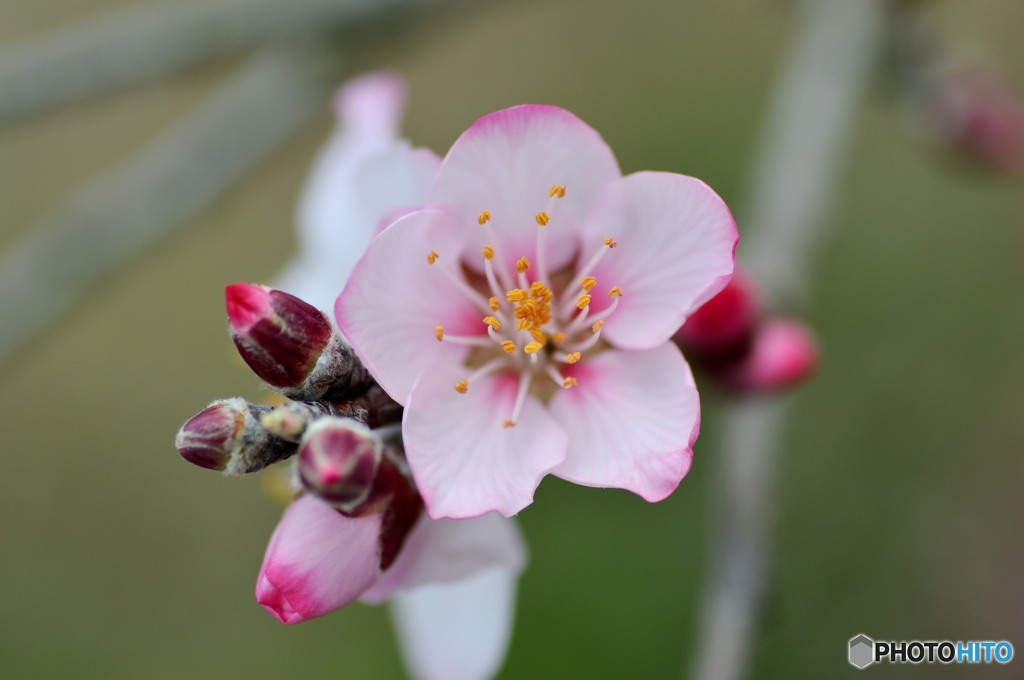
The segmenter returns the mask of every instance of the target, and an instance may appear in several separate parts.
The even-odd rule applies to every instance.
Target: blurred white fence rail
[[[129,160],[71,196],[60,209],[39,223],[0,256],[0,360],[40,331],[59,314],[72,305],[89,284],[109,268],[122,262],[183,220],[206,207],[256,163],[317,112],[324,110],[331,90],[341,74],[341,60],[337,52],[315,43],[309,45],[270,48],[253,58],[190,113]]]
[[[769,115],[754,179],[740,260],[759,282],[769,305],[804,300],[813,254],[820,243],[835,185],[843,168],[853,120],[880,49],[884,17],[883,0],[803,0],[796,44],[785,62]],[[715,532],[699,623],[699,640],[690,676],[696,680],[738,680],[748,673],[768,568],[774,473],[785,422],[787,398],[762,397],[736,401],[723,413],[721,445],[715,501]]]
[[[36,40],[0,49],[0,119],[23,115],[146,81],[217,56],[237,53],[267,41],[278,41],[333,30],[366,20],[377,19],[397,10],[438,3],[434,0],[203,0],[198,2],[155,4],[121,10],[80,25],[59,29]]]

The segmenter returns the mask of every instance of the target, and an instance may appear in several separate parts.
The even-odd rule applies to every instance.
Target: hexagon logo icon
[[[849,663],[859,669],[862,669],[873,663],[873,651],[874,641],[861,633],[849,641]]]

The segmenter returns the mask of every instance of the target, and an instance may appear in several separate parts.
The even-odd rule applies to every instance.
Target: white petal
[[[513,627],[518,575],[509,569],[492,568],[453,584],[423,586],[414,590],[397,594],[391,602],[391,611],[404,661],[413,680],[487,680],[494,677],[500,669],[508,649]]]
[[[495,512],[477,518],[466,520],[432,520],[424,515],[406,541],[396,561],[360,599],[369,603],[381,603],[398,590],[408,590],[426,585],[453,583],[488,569],[499,567],[518,574],[525,566],[527,558],[526,547],[515,519],[502,517]]]

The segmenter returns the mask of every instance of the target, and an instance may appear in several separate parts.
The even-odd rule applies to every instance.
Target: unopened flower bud
[[[746,392],[760,392],[780,390],[795,386],[810,377],[816,371],[819,361],[819,350],[813,333],[801,323],[785,319],[772,319],[765,322],[757,331],[749,353],[743,360],[720,374],[721,379],[732,388]]]
[[[274,387],[294,388],[305,380],[330,341],[333,331],[329,321],[323,313],[296,297],[280,291],[243,283],[237,283],[226,287],[225,293],[231,336],[243,359],[258,376]]]
[[[240,398],[233,398],[215,402],[185,423],[177,434],[175,442],[177,449],[186,460],[201,467],[223,471],[227,474],[242,474],[256,471],[291,456],[296,450],[295,444],[266,432],[260,425],[259,418],[269,407],[253,405]]]
[[[345,418],[325,417],[318,420],[308,428],[299,449],[297,468],[300,481],[306,489],[344,512],[352,512],[369,497],[380,466],[383,454],[383,443],[380,437],[363,424]]]
[[[290,398],[301,400],[314,400],[327,397],[342,398],[356,394],[369,384],[370,378],[362,364],[322,312],[298,298],[282,291],[238,282],[225,289],[231,336],[242,358],[258,376]]]
[[[675,336],[687,357],[701,364],[710,365],[720,365],[728,363],[745,354],[749,348],[760,311],[760,307],[755,283],[738,270],[726,287],[692,314]]]
[[[1024,175],[1024,98],[1001,72],[992,64],[977,62],[944,69],[929,79],[923,89],[924,114],[939,139],[965,155],[998,170],[1017,175]]]

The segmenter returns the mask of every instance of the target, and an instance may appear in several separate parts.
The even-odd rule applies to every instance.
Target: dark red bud
[[[692,314],[674,337],[687,356],[698,363],[714,365],[728,363],[748,350],[760,312],[760,307],[755,283],[738,270],[726,287]]]
[[[236,398],[214,403],[186,422],[179,431],[175,440],[175,445],[182,456],[191,463],[207,469],[224,470],[233,455],[239,447],[244,429],[248,407],[244,400]]]
[[[291,388],[300,385],[312,371],[321,355],[331,341],[333,329],[327,317],[313,306],[285,292],[243,283],[237,283],[226,287],[225,294],[231,336],[242,358],[256,374],[270,385],[281,388]]]
[[[363,424],[349,419],[333,417],[324,417],[317,420],[307,429],[299,450],[297,468],[301,483],[308,490],[343,511],[350,512],[367,500],[373,487],[383,455],[383,444],[380,438]]]

